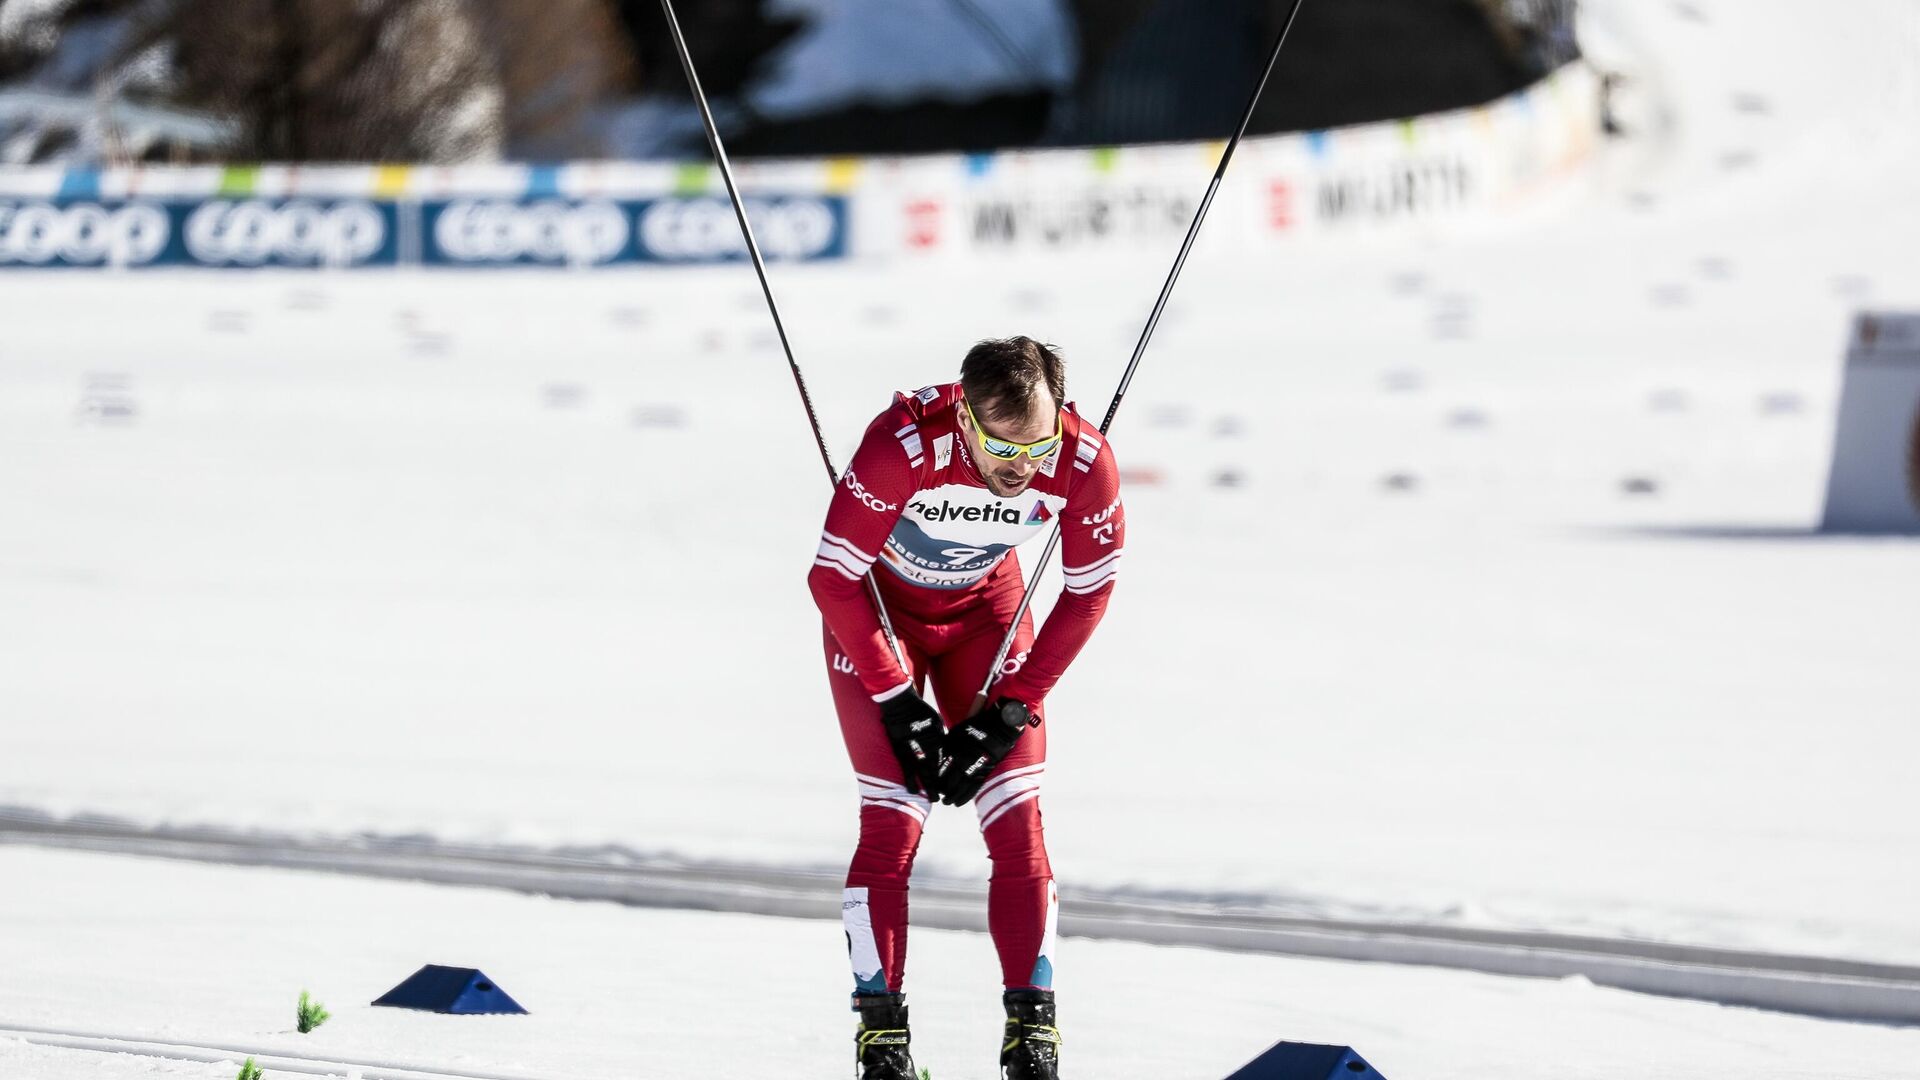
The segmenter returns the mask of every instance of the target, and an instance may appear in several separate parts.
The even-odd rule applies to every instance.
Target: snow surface
[[[1338,914],[1550,928],[1890,960],[1920,961],[1920,728],[1912,688],[1920,546],[1814,533],[1849,316],[1862,305],[1920,308],[1920,4],[1878,0],[1819,17],[1786,3],[1594,4],[1621,62],[1672,122],[1596,170],[1591,188],[1522,219],[1397,242],[1307,244],[1259,259],[1203,237],[1113,432],[1122,465],[1155,472],[1128,487],[1131,550],[1107,623],[1051,701],[1050,848],[1061,880]],[[827,485],[746,266],[652,274],[22,275],[0,278],[0,803],[168,821],[614,844],[695,857],[842,864],[851,848],[855,800],[816,653],[818,624],[803,585]],[[774,269],[775,286],[839,461],[888,392],[947,377],[975,338],[1025,332],[1062,344],[1090,414],[1103,410],[1164,272],[1164,262],[1126,257]],[[1830,1075],[1822,1026],[1597,993],[1415,971],[1392,975],[1289,961],[1207,956],[1230,986],[1276,985],[1235,1010],[1317,1004],[1302,1013],[1234,1013],[1218,1030],[1330,1035],[1320,985],[1380,979],[1353,992],[1362,1051],[1428,1075],[1464,1075],[1428,1055],[1445,1045],[1499,1047],[1514,1016],[1670,1016],[1753,1050],[1748,1075]],[[837,936],[821,926],[741,923],[741,935],[796,933],[820,946],[783,1020],[832,1011],[845,987]],[[971,815],[936,814],[923,866],[984,876]],[[1154,1026],[1123,1002],[1076,1006],[1135,1061]],[[1187,978],[1143,957],[1086,948],[1060,976],[1087,995],[1113,983],[1073,964],[1112,954],[1149,973],[1154,986]],[[1556,1076],[1633,1045],[1606,1032],[1595,1050],[1540,1035]],[[631,936],[704,919],[595,909]],[[137,935],[146,913],[102,898],[101,927]],[[139,996],[104,994],[98,1022],[128,1025]],[[10,903],[69,894],[0,887]],[[588,978],[579,963],[522,979]]]
[[[0,847],[0,880],[36,882],[35,889],[0,889],[0,1025],[202,1044],[254,1053],[585,1080],[849,1075],[852,1030],[837,927],[819,922],[629,909],[475,890]],[[1678,1080],[1897,1077],[1920,1058],[1920,1032],[1784,1016],[1605,990],[1578,980],[1521,980],[1462,973],[1069,940],[1059,982],[1067,1075],[1105,1080],[1218,1080],[1280,1038],[1354,1045],[1391,1080],[1519,1080],[1636,1077]],[[1000,1024],[997,963],[984,936],[919,930],[913,938],[915,1056],[940,1080],[991,1080]],[[426,962],[477,967],[530,1011],[525,1017],[446,1017],[365,1005]],[[110,1080],[154,1074],[227,1080],[239,1064],[198,1066],[0,1042],[0,1075],[23,1080]],[[294,1001],[305,988],[334,1015],[306,1037],[292,1030]]]

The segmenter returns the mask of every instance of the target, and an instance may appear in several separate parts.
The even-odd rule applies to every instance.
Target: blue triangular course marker
[[[523,1014],[528,1012],[477,969],[427,965],[373,1002],[373,1006],[387,1006],[450,1014]]]
[[[1384,1080],[1381,1074],[1349,1047],[1287,1042],[1282,1041],[1225,1080]]]

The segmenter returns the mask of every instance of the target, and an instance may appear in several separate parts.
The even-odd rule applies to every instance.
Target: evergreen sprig
[[[263,1072],[252,1057],[248,1057],[243,1064],[235,1080],[262,1080]]]
[[[297,1028],[300,1033],[308,1033],[330,1019],[330,1014],[319,1002],[312,1000],[307,990],[301,990],[297,1010]]]

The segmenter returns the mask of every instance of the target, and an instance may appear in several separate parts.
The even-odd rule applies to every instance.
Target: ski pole
[[[809,390],[796,360],[767,275],[765,265],[736,183],[730,163],[706,97],[700,84],[686,43],[670,0],[661,0],[668,25],[680,61],[702,118],[706,135],[722,177],[781,344],[831,485],[839,482],[839,473],[833,464]],[[885,637],[901,666],[906,667],[905,655],[896,635],[875,580],[870,572],[865,579]]]
[[[1151,312],[1099,430],[1103,436],[1107,434],[1189,254],[1234,153],[1252,119],[1257,104],[1276,66],[1278,57],[1304,0],[1295,0],[1273,46],[1263,73],[1248,101],[1235,132],[1228,142]],[[988,699],[991,687],[1009,651],[1033,598],[1034,589],[1060,541],[1061,527],[1058,521],[1024,589],[1023,596],[991,665],[971,711],[976,712]]]

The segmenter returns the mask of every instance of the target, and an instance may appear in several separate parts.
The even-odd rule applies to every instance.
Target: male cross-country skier
[[[1004,974],[1006,1023],[1001,1062],[1007,1080],[1056,1080],[1060,1040],[1051,990],[1056,896],[1043,838],[1039,796],[1046,764],[1045,698],[1091,635],[1108,602],[1126,537],[1115,462],[1098,430],[1066,404],[1064,364],[1052,348],[1025,337],[980,342],[963,358],[959,381],[900,395],[870,426],[835,490],[809,583],[825,621],[824,646],[833,699],[860,793],[860,834],[844,892],[843,915],[855,982],[856,1052],[862,1080],[915,1080],[902,987],[906,957],[909,873],[933,799],[955,806],[973,802],[992,865],[987,919]],[[1061,522],[1065,588],[1037,636],[1025,614],[983,708],[974,704],[1024,592],[1015,546],[1054,525]],[[897,635],[905,663],[890,649],[865,579],[871,572]]]

